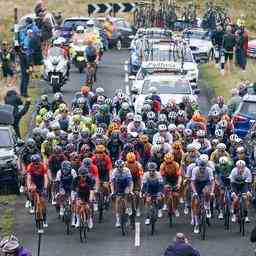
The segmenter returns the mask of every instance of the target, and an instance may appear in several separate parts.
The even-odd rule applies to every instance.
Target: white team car
[[[183,32],[183,36],[187,41],[190,46],[190,48],[197,63],[198,62],[208,62],[212,55],[213,55],[214,49],[211,39],[211,38],[208,31],[199,28],[195,28],[193,29],[188,29]]]
[[[138,96],[137,96],[134,104],[135,112],[140,114],[144,103],[145,99],[150,93],[150,88],[154,86],[157,90],[157,93],[161,99],[161,102],[163,106],[167,104],[169,100],[174,99],[177,104],[181,103],[184,96],[188,96],[191,101],[197,102],[197,95],[200,91],[199,89],[193,90],[188,79],[179,75],[168,75],[164,73],[157,73],[159,74],[149,75],[144,79],[143,84],[139,91]]]

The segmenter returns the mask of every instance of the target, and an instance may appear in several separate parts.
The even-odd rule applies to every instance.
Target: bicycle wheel
[[[98,221],[100,223],[102,223],[103,218],[104,202],[104,196],[102,192],[99,192],[98,197],[98,214],[99,212]]]
[[[65,207],[64,214],[63,219],[64,217],[64,222],[66,226],[66,234],[69,235],[70,233],[70,229],[71,217],[72,213],[70,208],[69,207]]]
[[[200,232],[201,240],[205,240],[206,238],[206,214],[204,210],[201,214],[202,214],[201,219],[200,228]]]
[[[173,202],[171,198],[168,200],[168,209],[169,223],[169,224],[170,229],[173,225]]]
[[[126,225],[127,221],[126,210],[126,206],[124,200],[121,200],[120,204],[121,204],[120,206],[121,210],[121,214],[120,219],[121,223],[119,224],[121,224],[121,228],[122,234],[124,237],[126,234]]]
[[[131,200],[131,205],[132,213],[130,217],[130,224],[133,230],[135,229],[135,225],[136,209],[136,205],[135,198],[132,197]]]
[[[82,219],[81,217],[79,230],[80,234],[80,242],[82,243],[87,241],[87,227],[86,222],[83,217]]]
[[[226,201],[226,204],[224,208],[224,226],[226,230],[229,230],[230,228],[230,209],[228,204]]]
[[[245,219],[244,208],[243,201],[241,198],[241,202],[239,204],[239,228],[240,232],[242,235],[243,237],[245,234]]]
[[[155,227],[157,219],[157,213],[158,209],[157,211],[156,206],[152,206],[151,209],[151,215],[150,219],[151,227],[151,235],[154,235],[155,231]]]

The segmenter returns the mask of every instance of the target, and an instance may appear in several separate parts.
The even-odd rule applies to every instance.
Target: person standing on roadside
[[[248,35],[249,34],[245,33],[244,28],[240,28],[236,33],[236,64],[245,72],[247,61],[247,57],[248,39]]]
[[[167,248],[164,254],[164,256],[200,256],[199,252],[192,247],[188,242],[188,240],[183,233],[177,233],[175,239],[174,238],[174,243]]]
[[[14,110],[13,111],[14,122],[13,127],[16,133],[19,138],[21,137],[20,132],[19,126],[21,118],[28,112],[30,106],[31,100],[28,98],[26,101],[24,105],[21,98],[15,90],[9,90],[6,94],[5,99],[4,97],[4,102],[6,105],[10,105],[13,106]]]
[[[232,28],[231,26],[227,26],[226,32],[223,37],[223,41],[222,46],[224,51],[225,61],[225,62],[227,66],[227,69],[230,73],[231,68],[233,65],[233,59],[234,49],[236,44],[236,40],[235,36],[232,32]]]
[[[2,67],[3,76],[5,81],[6,86],[10,87],[14,85],[16,81],[16,77],[14,73],[15,65],[15,54],[12,48],[9,48],[8,45],[7,41],[3,41],[2,43],[2,47],[0,51],[0,60]]]
[[[222,48],[224,32],[223,33],[223,29],[219,24],[216,29],[212,34],[212,42],[214,46],[215,50],[215,60],[216,64],[218,64],[220,60],[220,52]]]

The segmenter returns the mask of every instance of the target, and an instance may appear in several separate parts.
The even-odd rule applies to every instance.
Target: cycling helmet
[[[151,111],[151,105],[149,104],[144,104],[142,108],[142,111],[145,112]]]
[[[162,124],[161,123],[158,127],[158,129],[160,132],[165,131],[167,131],[167,129],[166,125]]]
[[[63,152],[62,147],[57,145],[56,144],[53,148],[53,154],[58,155],[62,154]]]
[[[180,150],[182,149],[182,145],[180,141],[175,141],[172,146],[173,149]]]
[[[97,127],[96,131],[96,135],[99,136],[101,136],[105,134],[104,129],[101,127]]]
[[[171,132],[175,131],[177,127],[176,126],[175,124],[169,124],[168,127],[168,131]]]
[[[131,143],[126,143],[124,147],[124,152],[134,152],[134,145]]]
[[[152,120],[154,120],[156,118],[156,114],[152,111],[151,111],[147,113],[147,119]]]
[[[36,143],[34,139],[30,138],[28,138],[26,142],[26,146],[30,148],[35,148],[36,147]]]
[[[142,117],[139,115],[135,115],[134,118],[134,122],[142,122]]]
[[[239,155],[239,153],[244,153],[245,152],[245,148],[243,146],[239,146],[236,150],[236,151]]]
[[[61,164],[61,169],[64,173],[67,172],[69,173],[72,169],[72,166],[70,161],[65,160],[65,162],[64,160]]]
[[[129,120],[134,120],[134,113],[132,112],[130,112],[126,114],[126,119]]]
[[[219,144],[219,140],[217,139],[213,139],[212,142],[212,146],[215,146],[213,145],[217,146]]]
[[[171,153],[167,153],[166,155],[165,153],[164,160],[166,162],[172,162],[174,159],[174,155]]]
[[[90,167],[92,163],[92,159],[87,157],[88,158],[84,158],[83,163],[84,166],[88,168]]]
[[[219,164],[223,165],[224,164],[228,163],[229,159],[228,161],[228,157],[224,156],[222,157],[220,157],[219,160]]]
[[[154,144],[152,147],[152,151],[153,153],[157,153],[161,151],[161,146],[157,144]]]
[[[147,143],[149,140],[148,136],[144,134],[143,134],[139,136],[141,142],[143,143]]]
[[[156,144],[160,145],[158,144],[164,144],[165,141],[163,137],[161,136],[159,136],[158,138],[157,136],[156,143]]]
[[[96,94],[99,95],[103,95],[104,93],[104,89],[102,87],[98,87],[97,89],[96,87]]]
[[[77,104],[85,104],[85,98],[83,97],[81,97],[77,99]]]
[[[80,123],[81,119],[81,116],[79,114],[75,114],[72,119],[74,123]]]
[[[65,152],[68,154],[70,154],[76,150],[76,148],[74,144],[73,143],[69,143],[66,145]]]
[[[60,140],[67,141],[68,139],[68,133],[62,130],[61,131],[59,136]]]
[[[177,114],[179,117],[185,117],[186,114],[184,110],[179,110]]]
[[[185,136],[192,136],[193,132],[191,129],[187,128],[186,128],[183,133]]]
[[[115,166],[118,168],[123,168],[124,166],[124,161],[120,159],[115,161]]]
[[[82,113],[82,109],[78,108],[75,108],[73,111],[73,115],[79,114],[80,116]]]
[[[223,120],[222,118],[222,120],[217,123],[219,124],[217,124],[220,128],[225,129],[227,128],[228,124],[227,120]]]
[[[106,150],[105,146],[101,144],[100,144],[96,146],[95,153],[104,153]]]
[[[90,133],[88,129],[83,129],[82,131],[81,129],[80,135],[82,139],[86,139],[90,137]]]
[[[127,102],[123,102],[121,105],[121,108],[125,110],[128,110],[129,108],[129,104]]]
[[[41,136],[42,133],[42,129],[38,127],[35,127],[32,131],[32,136],[34,137]]]
[[[52,122],[50,126],[52,131],[59,130],[60,130],[60,126],[59,122],[55,121],[53,122]]]
[[[198,130],[196,134],[198,135],[196,136],[202,138],[203,136],[203,139],[206,135],[206,131],[204,130]]]
[[[168,118],[171,120],[175,120],[177,116],[177,113],[175,111],[171,111],[170,113],[169,111]]]
[[[231,134],[230,136],[230,140],[231,142],[235,142],[236,141],[238,137],[237,134]]]
[[[205,161],[208,162],[209,160],[209,156],[206,154],[201,154],[199,158],[199,160]]]
[[[45,94],[40,97],[41,102],[48,101],[48,95]]]
[[[45,108],[41,108],[39,112],[39,114],[42,118],[43,117],[48,113],[48,110]]]
[[[61,103],[58,108],[60,110],[58,111],[62,113],[68,111],[68,109],[65,103]]]
[[[81,92],[84,96],[88,95],[89,91],[90,93],[90,88],[87,86],[82,86],[81,88]]]
[[[110,98],[106,98],[105,100],[105,104],[110,105],[110,107],[113,103],[112,99]]]
[[[54,119],[53,115],[54,114],[50,111],[46,113],[43,118],[45,120],[43,121],[49,122],[53,120]]]
[[[224,131],[221,129],[216,129],[215,132],[215,136],[218,137],[223,137],[224,135]]]
[[[54,99],[57,101],[63,100],[63,94],[59,92],[58,92],[54,94]]]
[[[218,144],[217,145],[217,149],[220,150],[226,150],[226,145],[224,143],[220,143]]]
[[[121,120],[119,116],[115,116],[112,118],[112,122],[115,123],[121,124]]]
[[[208,161],[207,161],[200,159],[197,161],[198,166],[201,168],[205,168],[207,165]]]
[[[166,122],[167,120],[167,118],[165,114],[159,114],[158,121],[161,122]]]
[[[129,162],[135,162],[136,158],[136,156],[133,152],[129,152],[126,156],[126,161]]]
[[[238,137],[237,137],[235,142],[238,144],[241,144],[243,141],[243,139],[242,139]]]
[[[40,163],[41,159],[40,155],[39,154],[35,154],[31,156],[31,162],[34,163]]]
[[[120,133],[119,130],[113,130],[111,134],[111,139],[114,140],[118,140],[119,138]]]
[[[99,105],[104,104],[105,100],[105,97],[103,95],[99,95],[97,98],[97,104],[101,104]]]
[[[81,148],[80,150],[80,154],[85,155],[86,153],[90,153],[91,151],[90,146],[88,144],[84,144]]]
[[[154,162],[148,162],[146,168],[147,170],[152,172],[153,171],[157,171],[157,164]]]
[[[88,175],[89,171],[85,166],[81,166],[78,170],[78,176],[82,177],[86,177]]]
[[[75,151],[71,153],[70,156],[70,160],[73,161],[80,161],[80,157],[78,153]]]
[[[243,160],[238,160],[236,163],[236,167],[245,167],[246,165],[245,161]]]
[[[185,125],[183,124],[179,124],[177,127],[178,132],[183,133],[184,129],[185,129]]]
[[[46,139],[49,140],[53,140],[55,138],[55,134],[52,132],[48,132],[46,136]]]
[[[218,95],[217,100],[218,105],[220,103],[224,103],[224,101],[225,101],[223,96],[219,96]]]

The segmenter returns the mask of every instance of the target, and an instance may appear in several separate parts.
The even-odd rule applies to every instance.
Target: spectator
[[[21,96],[26,97],[28,97],[27,90],[28,90],[28,86],[29,82],[31,65],[29,58],[26,51],[22,47],[18,49],[17,48],[17,53],[19,57],[20,61],[21,77],[20,88],[20,92]]]
[[[189,244],[187,239],[183,233],[177,233],[175,239],[174,244],[169,246],[166,250],[164,254],[164,256],[200,256],[199,252],[196,250]]]
[[[241,101],[241,96],[240,98],[238,89],[232,89],[231,93],[231,97],[227,104],[228,108],[228,113],[229,115],[233,115],[237,109]]]
[[[233,63],[233,58],[234,50],[236,43],[236,39],[234,34],[232,34],[232,28],[231,26],[227,26],[227,28],[226,32],[223,37],[223,45],[222,45],[224,52],[225,57],[225,61],[227,65],[228,71],[230,71],[232,63]]]
[[[242,68],[243,71],[245,71],[246,67],[247,56],[246,47],[246,41],[247,39],[243,29],[239,29],[236,33],[236,62],[238,66]],[[248,47],[248,41],[247,43],[247,49]]]
[[[4,255],[13,256],[32,256],[32,253],[28,250],[20,245],[20,244],[18,240],[15,236],[11,235],[10,237],[5,238],[1,240],[0,245],[0,252],[4,253]]]
[[[3,41],[2,44],[2,48],[0,52],[0,59],[2,66],[2,70],[4,79],[7,86],[14,86],[14,85],[16,81],[16,77],[14,73],[15,65],[15,54],[13,49],[12,48],[8,48],[8,44],[7,41]],[[8,79],[9,78],[11,79]]]
[[[222,47],[224,33],[222,27],[219,25],[218,25],[216,30],[213,32],[212,37],[212,42],[215,48],[217,48],[217,52],[218,50],[219,54]],[[220,57],[220,53],[218,57],[219,58],[215,58],[216,63],[219,63]]]
[[[30,99],[27,99],[24,105],[20,97],[15,90],[9,90],[6,95],[4,99],[4,103],[10,105],[14,107],[13,113],[14,121],[13,127],[18,137],[22,137],[20,135],[20,131],[19,126],[21,118],[27,113],[30,105]]]

